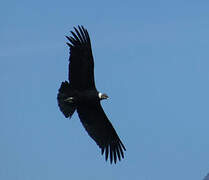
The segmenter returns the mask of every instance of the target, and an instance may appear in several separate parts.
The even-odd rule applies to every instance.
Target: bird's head
[[[103,93],[98,93],[99,98],[100,100],[107,99],[109,98],[107,94]]]

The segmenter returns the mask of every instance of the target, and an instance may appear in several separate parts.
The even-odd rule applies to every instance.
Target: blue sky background
[[[209,171],[209,27],[209,1],[171,1],[165,0],[157,1],[153,0],[131,1],[56,1],[5,1],[0,4],[0,74],[1,89],[0,98],[0,180],[49,180],[90,179],[101,180],[114,179],[125,180],[129,179],[136,180],[194,180],[203,179]],[[108,116],[127,148],[124,160],[115,165],[111,165],[105,161],[94,141],[90,139],[79,121],[77,114],[70,120],[64,118],[57,106],[56,95],[61,82],[67,79],[68,69],[68,48],[65,44],[66,40],[64,36],[68,34],[72,27],[80,24],[85,26],[90,33],[95,63],[95,71],[97,88],[111,96],[109,100],[102,103]]]

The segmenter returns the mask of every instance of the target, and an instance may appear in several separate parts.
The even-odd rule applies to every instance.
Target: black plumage
[[[111,164],[114,160],[114,164],[115,163],[122,158],[124,158],[124,152],[126,149],[121,141],[112,125],[108,119],[100,103],[101,100],[109,98],[106,94],[99,93],[96,88],[95,84],[94,75],[94,63],[91,46],[90,38],[88,33],[86,29],[82,26],[78,26],[78,28],[74,28],[75,32],[71,31],[72,36],[65,36],[70,41],[66,43],[70,48],[69,79],[69,83],[66,81],[62,83],[57,96],[59,108],[63,113],[66,118],[71,117],[76,109],[80,119],[84,127],[90,136],[97,144],[101,149],[103,155],[105,151],[105,159],[107,160],[109,156]]]

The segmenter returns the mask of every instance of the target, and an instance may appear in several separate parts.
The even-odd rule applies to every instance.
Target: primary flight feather
[[[78,26],[78,28],[73,27],[75,32],[71,31],[72,36],[65,36],[70,41],[66,43],[70,47],[69,70],[69,82],[66,81],[62,83],[57,96],[58,104],[60,109],[66,118],[71,117],[76,110],[83,125],[89,135],[97,144],[101,149],[102,154],[106,153],[105,154],[106,161],[109,157],[111,164],[114,160],[114,163],[124,158],[124,152],[126,149],[121,141],[112,125],[108,119],[100,103],[101,100],[109,98],[106,94],[98,92],[95,85],[94,74],[94,63],[90,39],[88,32],[83,26]]]

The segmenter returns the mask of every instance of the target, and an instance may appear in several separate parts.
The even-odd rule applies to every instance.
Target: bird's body
[[[100,103],[101,100],[109,98],[106,94],[98,92],[95,85],[94,76],[94,64],[89,35],[86,29],[82,26],[78,26],[78,29],[74,27],[76,34],[72,31],[71,32],[73,36],[70,37],[66,36],[70,43],[66,43],[70,48],[69,78],[69,82],[66,81],[62,83],[57,96],[59,106],[66,118],[71,117],[76,109],[80,119],[84,127],[88,133],[101,149],[103,154],[105,152],[106,161],[110,156],[110,162],[114,161],[116,164],[117,159],[120,160],[124,157],[124,153],[125,147],[119,138],[115,130],[105,114]]]

